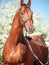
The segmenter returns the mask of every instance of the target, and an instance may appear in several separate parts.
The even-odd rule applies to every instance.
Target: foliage
[[[11,1],[11,0],[9,2],[5,3],[4,0],[2,0],[2,4],[0,5],[0,65],[2,65],[2,62],[1,61],[2,61],[1,56],[2,56],[3,45],[4,46],[4,44],[6,41],[7,38],[8,38],[9,32],[10,32],[11,26],[12,25],[12,22],[17,9],[19,8],[19,3],[20,3],[20,0],[13,0]],[[46,41],[49,41],[49,26],[44,21],[41,15],[38,11],[37,13],[34,13],[34,15],[33,15],[33,20],[34,20],[35,30],[34,33],[33,33],[34,35],[39,35],[39,36],[42,36]],[[25,32],[25,31],[24,31]],[[24,34],[25,34],[25,33]]]
[[[45,22],[44,18],[40,12],[36,12],[35,14],[34,12],[33,18],[34,16],[33,21],[34,19],[35,30],[33,34],[41,36],[46,40],[44,41],[49,41],[49,25]]]

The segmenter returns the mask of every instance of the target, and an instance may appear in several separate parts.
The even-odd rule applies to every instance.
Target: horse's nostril
[[[32,30],[32,28],[30,26],[29,29],[30,33]]]

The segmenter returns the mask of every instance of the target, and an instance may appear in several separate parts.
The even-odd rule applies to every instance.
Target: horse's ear
[[[27,6],[30,7],[31,5],[31,0],[28,0]]]
[[[24,2],[24,0],[19,0],[21,1],[20,4],[22,6]]]

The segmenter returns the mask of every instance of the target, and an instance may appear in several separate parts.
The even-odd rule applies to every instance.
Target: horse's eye
[[[24,13],[21,13],[22,16]]]

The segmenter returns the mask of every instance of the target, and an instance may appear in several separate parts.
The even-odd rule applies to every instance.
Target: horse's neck
[[[19,20],[18,16],[15,16],[12,26],[12,28],[10,32],[9,39],[8,37],[8,42],[11,44],[17,44],[19,40],[21,40],[23,36],[22,31],[23,29],[19,21]]]

